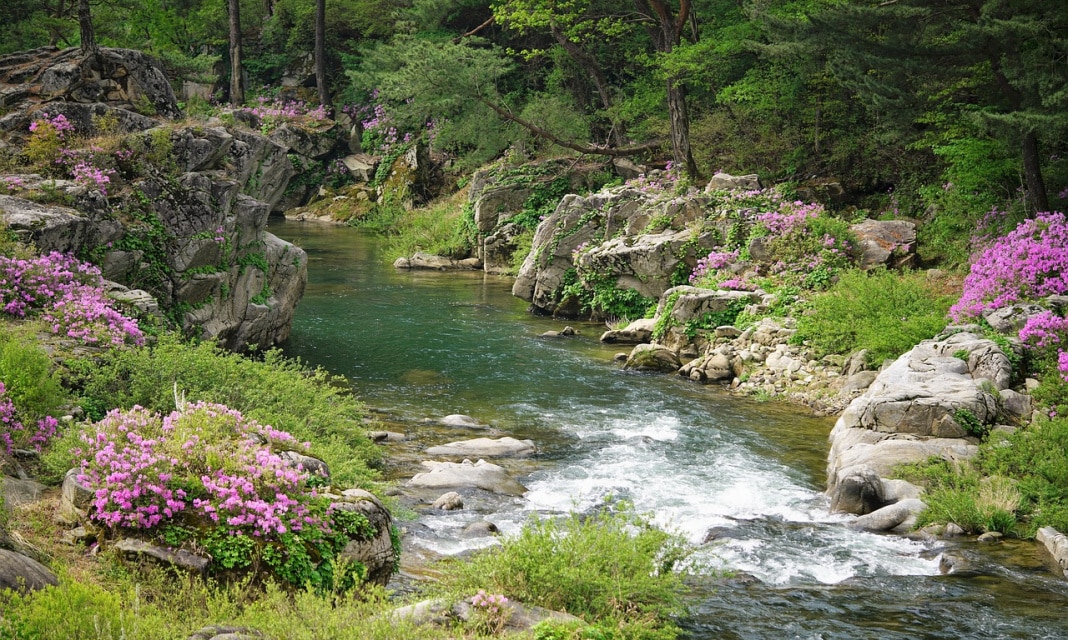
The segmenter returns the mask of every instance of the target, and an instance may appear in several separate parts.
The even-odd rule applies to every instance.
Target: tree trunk
[[[95,34],[92,22],[89,0],[79,0],[78,5],[78,19],[81,42],[81,51],[85,54],[95,53],[98,49],[95,39]]]
[[[319,103],[325,106],[330,106],[330,99],[327,86],[325,54],[325,0],[316,0],[315,24],[314,63]]]
[[[668,77],[667,82],[667,100],[671,129],[673,160],[675,166],[683,169],[688,177],[695,180],[699,177],[690,145],[688,110],[686,102],[686,91],[684,83],[676,77]],[[678,13],[673,16],[670,6],[662,0],[635,0],[635,4],[641,14],[652,20],[656,27],[650,27],[649,32],[659,53],[671,53],[680,40],[681,29],[685,26],[690,17],[692,6],[690,0],[680,0]]]
[[[1034,213],[1049,211],[1048,195],[1042,174],[1037,136],[1034,131],[1030,131],[1023,137],[1023,168],[1028,201]]]
[[[244,95],[242,79],[241,46],[240,5],[240,0],[228,0],[229,18],[229,49],[231,69],[230,88],[230,101],[234,106],[243,104],[245,100]]]
[[[689,121],[685,85],[674,78],[668,78],[667,87],[668,107],[671,125],[673,159],[676,167],[680,167],[685,171],[685,175],[693,179],[698,179],[698,172],[691,150],[689,134]]]

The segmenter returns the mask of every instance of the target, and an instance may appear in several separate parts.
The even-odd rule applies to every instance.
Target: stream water
[[[1051,572],[1045,553],[1029,541],[991,545],[932,543],[850,531],[845,516],[830,514],[821,489],[831,420],[814,418],[802,410],[739,398],[674,377],[623,373],[611,359],[618,350],[597,342],[602,326],[577,324],[579,337],[547,340],[539,335],[564,323],[527,314],[525,303],[510,296],[511,280],[470,273],[403,272],[389,267],[378,241],[347,228],[273,220],[270,231],[308,250],[310,280],[284,351],[350,379],[358,396],[410,438],[391,449],[391,476],[411,477],[425,447],[484,434],[449,431],[427,421],[451,414],[469,414],[502,434],[534,440],[540,451],[532,460],[503,462],[530,491],[520,499],[472,495],[463,511],[422,517],[410,525],[411,545],[432,554],[453,554],[494,543],[493,538],[465,538],[460,532],[474,520],[489,519],[506,533],[517,531],[529,517],[587,510],[621,498],[699,544],[711,528],[719,532],[718,540],[701,551],[704,565],[738,571],[757,580],[697,580],[689,616],[681,622],[692,638],[1068,638],[1068,623],[1062,607],[1068,597],[1068,583]],[[938,563],[948,553],[965,571],[942,576]]]

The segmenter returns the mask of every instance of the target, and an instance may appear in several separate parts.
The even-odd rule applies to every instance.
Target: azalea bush
[[[15,448],[22,448],[28,445],[39,452],[56,435],[58,424],[57,420],[51,416],[46,416],[38,421],[35,427],[27,427],[19,420],[14,403],[7,395],[7,389],[4,383],[0,381],[0,440],[6,453],[10,456]]]
[[[69,337],[91,345],[112,346],[128,343],[143,344],[144,337],[136,322],[118,311],[104,291],[99,268],[66,254],[52,252],[45,255],[25,258],[0,256],[0,312],[18,318],[39,318],[52,333]]]
[[[1040,214],[1023,222],[1007,235],[996,240],[980,251],[973,259],[970,271],[964,282],[962,296],[950,310],[950,317],[959,322],[978,318],[985,311],[1001,308],[1016,303],[1068,292],[1068,222],[1060,211]]]
[[[1061,412],[1068,411],[1068,318],[1061,317],[1052,311],[1047,310],[1028,318],[1018,335],[1026,350],[1028,369],[1042,383],[1034,391],[1033,395],[1052,417]]]
[[[377,533],[362,514],[341,510],[314,489],[327,480],[282,457],[284,451],[308,452],[310,444],[298,442],[291,434],[257,422],[224,405],[203,402],[191,404],[164,416],[138,406],[126,411],[114,409],[82,435],[79,481],[95,492],[88,516],[111,530],[131,529],[144,531],[175,547],[187,542],[209,550],[215,570],[242,569],[262,564],[278,579],[297,585],[333,589],[339,576],[336,557],[351,538],[368,539]]]
[[[726,289],[755,290],[759,280],[771,276],[780,284],[814,290],[826,289],[841,271],[853,263],[854,241],[847,222],[830,216],[821,204],[790,200],[773,190],[716,192],[715,208],[733,221],[723,245],[699,260],[688,281],[696,286]],[[751,261],[750,249],[754,240],[759,240],[765,254],[774,257],[774,262]]]

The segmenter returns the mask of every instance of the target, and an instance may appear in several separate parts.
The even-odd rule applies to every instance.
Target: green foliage
[[[614,277],[596,273],[582,274],[574,269],[569,269],[565,274],[558,292],[558,300],[563,303],[569,300],[577,303],[581,313],[596,315],[606,318],[621,318],[634,319],[643,317],[650,305],[655,303],[654,299],[646,297],[636,290],[618,287]]]
[[[400,257],[409,257],[418,251],[455,258],[466,258],[475,247],[477,232],[474,222],[473,207],[468,202],[461,205],[459,201],[462,196],[453,196],[404,213],[397,211],[390,217],[392,221],[388,228],[378,229],[387,235],[387,254],[390,260]]]
[[[573,614],[595,624],[606,623],[615,628],[618,638],[676,637],[677,631],[669,617],[679,612],[685,590],[679,572],[691,549],[682,538],[662,531],[628,509],[615,513],[602,513],[586,518],[573,515],[561,521],[552,520],[532,521],[515,537],[504,540],[499,548],[488,550],[461,564],[451,566],[442,586],[455,597],[467,596],[482,588],[491,593],[503,593],[519,601]]]
[[[959,409],[954,412],[954,419],[967,434],[977,437],[984,437],[989,433],[990,425],[984,423],[977,418],[974,413],[966,409]]]
[[[48,415],[56,416],[58,408],[66,401],[67,396],[50,358],[29,327],[21,328],[0,322],[0,380],[6,387],[6,396],[12,400],[24,423],[34,422]]]
[[[711,330],[721,326],[733,325],[747,304],[746,300],[733,300],[724,310],[717,312],[708,312],[697,318],[692,319],[686,322],[684,329],[684,333],[688,338],[693,339],[701,330]]]
[[[70,361],[72,377],[84,398],[100,406],[128,408],[139,405],[154,411],[169,412],[174,410],[174,386],[185,393],[188,400],[224,404],[259,422],[293,434],[298,440],[314,442],[313,454],[327,462],[336,482],[347,485],[366,484],[377,476],[370,466],[377,464],[380,454],[365,436],[363,422],[364,408],[348,391],[348,385],[341,379],[284,358],[278,351],[266,351],[258,361],[225,351],[207,343],[187,343],[172,335],[165,335],[151,348],[111,352],[89,359]]]
[[[887,358],[897,357],[920,341],[934,336],[945,327],[948,308],[953,301],[947,296],[938,294],[921,273],[896,274],[881,269],[868,272],[846,271],[830,290],[813,298],[810,303],[810,310],[799,318],[796,339],[807,342],[823,355],[831,353],[846,354],[861,349],[869,349],[868,362],[874,366]]]

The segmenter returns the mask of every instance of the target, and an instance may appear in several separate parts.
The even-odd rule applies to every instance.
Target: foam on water
[[[515,509],[503,509],[493,519],[504,531],[517,531],[533,511],[545,514],[589,511],[618,498],[632,503],[639,512],[649,513],[655,522],[700,544],[712,527],[727,530],[726,539],[710,546],[703,556],[711,565],[749,573],[770,584],[835,583],[857,576],[936,574],[938,560],[924,558],[924,545],[896,537],[856,532],[843,525],[849,518],[828,513],[826,498],[784,465],[755,453],[746,438],[750,436],[687,423],[688,417],[660,410],[624,416],[605,409],[575,412],[562,427],[578,438],[572,454],[561,465],[534,473],[524,481],[530,491]]]

